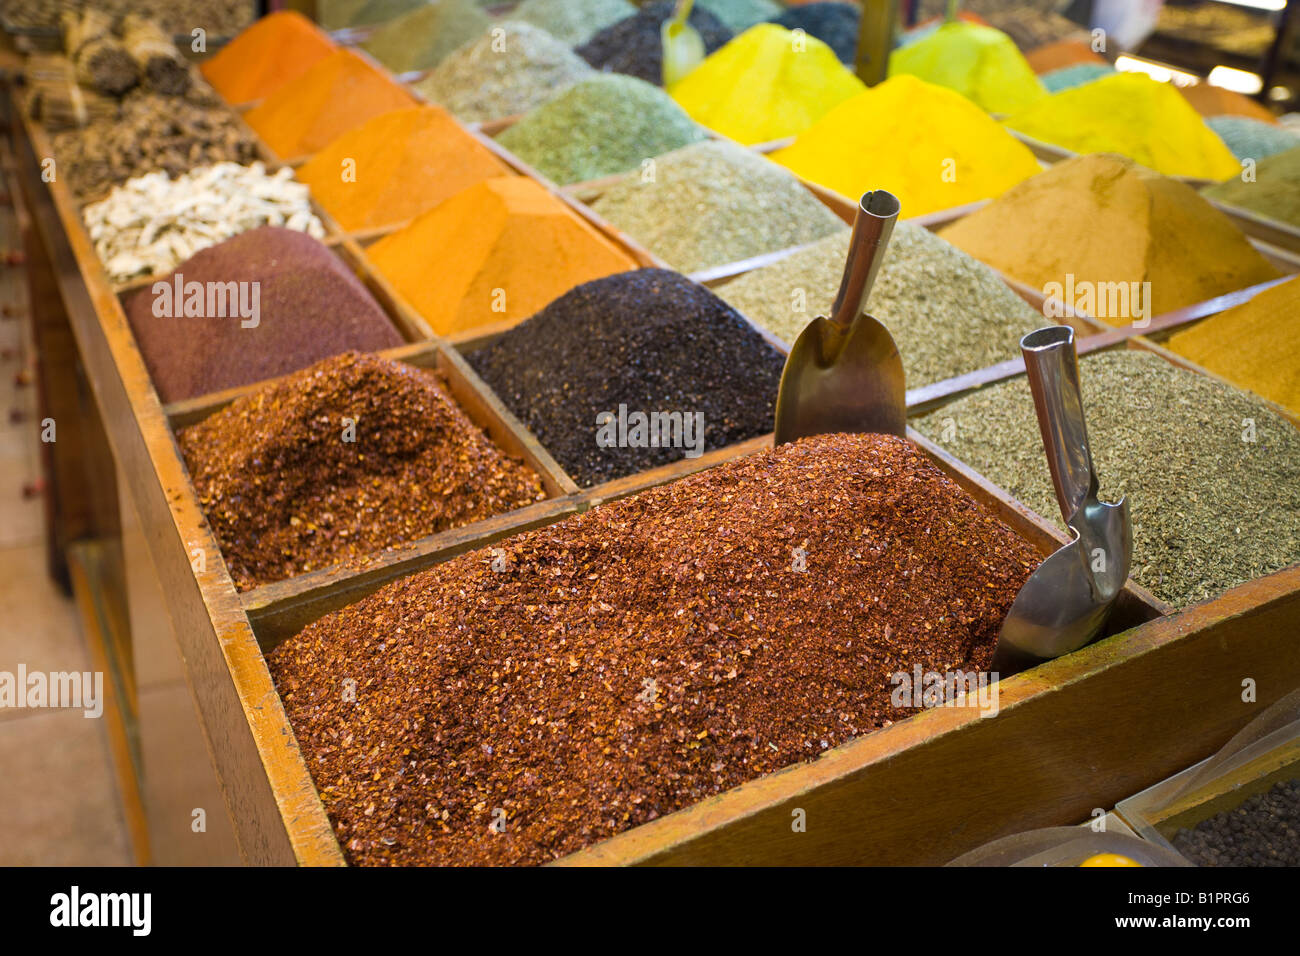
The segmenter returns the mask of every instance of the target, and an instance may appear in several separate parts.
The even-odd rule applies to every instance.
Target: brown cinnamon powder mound
[[[367,555],[535,502],[545,497],[539,478],[526,464],[500,451],[454,402],[435,373],[373,355],[350,352],[316,364],[258,392],[239,399],[207,419],[178,433],[178,441],[205,511],[239,590]]]
[[[496,552],[473,552],[397,582],[316,622],[271,652],[268,659],[300,746],[347,856],[355,864],[536,864],[546,862],[767,773],[802,761],[913,712],[891,702],[891,675],[912,670],[987,669],[1003,616],[1039,558],[1033,548],[975,502],[908,441],[881,435],[829,435],[743,458],[500,543]]]

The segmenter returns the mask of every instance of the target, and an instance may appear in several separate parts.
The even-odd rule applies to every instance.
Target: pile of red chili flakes
[[[357,864],[537,864],[549,861],[767,773],[805,760],[911,713],[892,706],[890,675],[905,670],[987,669],[1003,616],[1040,557],[1031,546],[983,509],[906,440],[877,435],[829,435],[746,457],[503,542],[499,552],[472,552],[395,583],[311,625],[270,653],[269,662],[309,768],[349,860]]]

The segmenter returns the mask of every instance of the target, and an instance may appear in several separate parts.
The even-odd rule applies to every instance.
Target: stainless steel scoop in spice
[[[1097,636],[1127,578],[1131,559],[1131,526],[1126,498],[1114,504],[1098,501],[1099,483],[1093,465],[1084,415],[1073,328],[1056,325],[1029,333],[1020,342],[1058,504],[1075,540],[1056,551],[1026,580],[1003,623],[992,668],[1004,676],[1082,647]]]
[[[884,190],[863,194],[857,211],[843,278],[830,318],[817,316],[800,334],[789,352],[780,383],[775,414],[775,444],[779,445],[805,437],[836,432],[905,434],[905,387],[903,367],[897,346],[886,328],[864,310],[900,210],[899,199]]]

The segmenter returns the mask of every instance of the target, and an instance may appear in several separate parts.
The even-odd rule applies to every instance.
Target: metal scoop
[[[1004,676],[1078,649],[1096,638],[1129,574],[1131,555],[1131,528],[1126,498],[1113,505],[1097,500],[1099,483],[1093,465],[1084,417],[1073,328],[1058,325],[1029,333],[1020,342],[1055,491],[1064,518],[1076,538],[1046,559],[1022,587],[1004,621],[992,667]]]
[[[702,36],[688,21],[693,5],[693,0],[678,0],[673,16],[661,23],[662,61],[662,70],[665,89],[669,89],[705,59],[706,49]]]
[[[862,195],[855,220],[844,275],[830,318],[820,316],[812,320],[795,341],[789,353],[780,382],[775,417],[775,445],[806,437],[834,432],[881,433],[904,436],[906,425],[904,372],[897,346],[885,326],[863,311],[901,208],[896,196],[879,189]]]

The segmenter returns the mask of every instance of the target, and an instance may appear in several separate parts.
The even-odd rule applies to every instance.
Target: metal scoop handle
[[[1055,326],[1038,330],[1023,337],[1020,343],[1056,495],[1065,521],[1071,526],[1085,499],[1097,497],[1098,481],[1093,466],[1083,407],[1073,329],[1068,326]]]
[[[841,284],[829,319],[842,329],[847,329],[864,310],[871,291],[884,259],[881,251],[887,246],[901,209],[900,201],[892,194],[883,190],[876,190],[865,194],[861,197],[850,240],[849,251]]]

